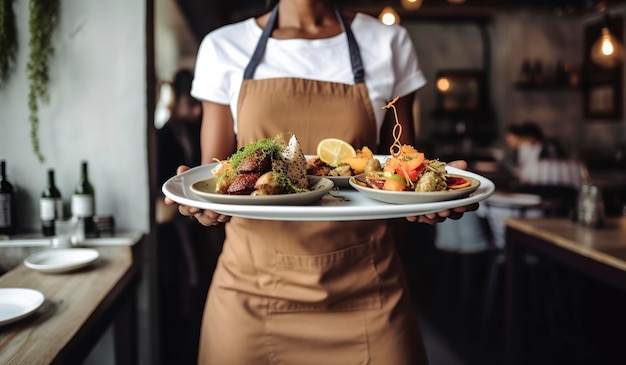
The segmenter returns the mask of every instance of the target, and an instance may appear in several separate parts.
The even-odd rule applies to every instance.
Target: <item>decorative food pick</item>
[[[393,144],[390,147],[390,154],[394,157],[399,157],[402,152],[402,145],[400,139],[402,132],[402,127],[399,122],[396,108],[394,104],[396,103],[400,96],[396,96],[395,98],[386,105],[381,108],[384,109],[393,109],[394,116],[395,120],[395,124],[392,133],[394,140]]]
[[[445,163],[438,160],[425,159],[424,153],[420,152],[410,145],[403,145],[400,140],[402,133],[402,126],[399,122],[395,104],[400,97],[396,97],[381,109],[393,109],[395,124],[392,131],[393,142],[389,149],[391,156],[386,159],[383,168],[367,172],[365,186],[377,189],[392,191],[406,191],[427,192],[442,191],[466,187],[470,185],[470,181],[460,177],[454,177],[447,174]]]

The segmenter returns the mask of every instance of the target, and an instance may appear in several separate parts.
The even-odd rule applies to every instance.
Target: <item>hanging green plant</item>
[[[52,40],[53,31],[57,16],[59,7],[59,0],[29,0],[29,7],[30,14],[29,19],[29,27],[30,35],[29,44],[30,48],[29,59],[27,66],[27,71],[29,83],[28,105],[30,114],[29,118],[31,130],[30,134],[33,151],[42,164],[45,160],[41,151],[39,141],[39,118],[38,114],[39,102],[45,104],[49,103],[48,85],[49,79],[49,67],[48,62],[54,51]]]
[[[0,86],[2,86],[6,81],[15,61],[17,49],[17,35],[15,17],[13,6],[13,0],[0,0]]]

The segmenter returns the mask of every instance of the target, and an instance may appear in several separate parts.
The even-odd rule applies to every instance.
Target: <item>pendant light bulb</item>
[[[445,77],[442,77],[438,79],[436,85],[438,90],[443,93],[450,91],[450,87],[451,87],[449,79]]]
[[[399,24],[400,22],[400,18],[398,13],[391,7],[384,7],[379,16],[379,20],[384,24],[386,25],[390,25]]]
[[[604,68],[613,68],[624,61],[624,48],[616,37],[611,33],[607,27],[603,27],[601,31],[601,35],[597,41],[593,45],[591,49],[591,58],[593,62]]]
[[[401,0],[401,6],[406,10],[416,10],[420,8],[422,6],[423,0]]]

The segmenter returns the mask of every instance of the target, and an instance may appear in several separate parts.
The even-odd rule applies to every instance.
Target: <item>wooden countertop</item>
[[[580,225],[567,219],[559,218],[540,218],[510,219],[504,220],[507,226],[536,237],[584,256],[620,270],[626,271],[626,217],[607,218],[603,228],[593,228]]]
[[[97,247],[101,257],[93,264],[78,271],[60,274],[45,274],[29,269],[22,264],[0,277],[0,287],[5,288],[11,287],[36,289],[45,296],[45,303],[31,316],[0,328],[0,364],[27,364],[31,365],[76,363],[86,356],[104,331],[113,321],[120,303],[138,277],[140,264],[137,255],[138,245],[133,246],[117,246]]]

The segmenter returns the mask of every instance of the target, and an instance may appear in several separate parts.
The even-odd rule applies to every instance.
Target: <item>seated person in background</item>
[[[516,175],[528,165],[544,159],[562,159],[564,155],[562,148],[554,141],[546,139],[541,128],[537,123],[530,121],[526,121],[519,124],[510,125],[507,129],[505,139],[510,151],[510,155],[508,158],[508,162]]]
[[[581,165],[578,161],[566,157],[565,153],[558,143],[553,140],[546,139],[539,125],[533,122],[527,121],[517,125],[512,125],[507,128],[506,141],[511,153],[507,161],[514,175],[518,178],[521,185],[563,186],[577,189],[581,182]]]
[[[510,125],[506,131],[505,139],[510,152],[508,157],[504,160],[517,180],[513,191],[498,191],[490,198],[485,201],[476,213],[488,219],[495,247],[503,250],[505,243],[505,226],[502,220],[512,217],[568,216],[575,204],[578,189],[582,181],[581,176],[582,165],[577,161],[567,157],[558,143],[546,139],[540,126],[536,122],[526,121],[519,124]]]

